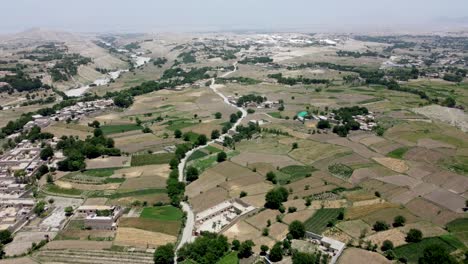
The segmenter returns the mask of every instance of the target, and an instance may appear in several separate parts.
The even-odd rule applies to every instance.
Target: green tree
[[[196,145],[201,146],[206,144],[208,140],[206,136],[207,135],[202,134],[198,136],[196,143]]]
[[[276,184],[277,180],[276,179],[276,174],[274,172],[270,171],[266,174],[266,179],[274,184]]]
[[[266,245],[261,245],[260,249],[261,251],[260,255],[264,255],[262,256],[266,255],[269,249],[270,248]]]
[[[393,250],[394,246],[392,242],[393,241],[388,240],[384,240],[382,244],[381,249],[383,251]]]
[[[175,254],[174,253],[175,249],[173,244],[168,244],[160,246],[159,246],[154,253],[154,263],[157,264],[170,264],[174,263],[174,258]]]
[[[192,166],[189,166],[187,169],[186,176],[186,180],[190,182],[194,181],[198,179],[199,173],[198,169]]]
[[[181,130],[177,129],[174,131],[174,137],[177,138],[181,138],[182,137],[182,133]]]
[[[214,115],[216,119],[221,119],[222,117],[222,113],[220,112],[216,112]]]
[[[454,264],[459,263],[453,258],[455,257],[451,256],[447,250],[439,245],[433,244],[435,245],[430,245],[424,249],[423,254],[423,256],[419,258],[418,263],[419,264]]]
[[[216,139],[220,137],[220,131],[216,129],[217,130],[213,130],[211,133],[211,139]]]
[[[247,196],[248,193],[244,191],[241,191],[239,197],[241,198]]]
[[[292,221],[289,226],[289,234],[291,234],[294,239],[300,239],[304,237],[306,232],[305,227],[303,223],[297,220],[293,221]]]
[[[64,211],[66,216],[71,216],[73,213],[73,208],[70,206],[69,206],[65,208]]]
[[[399,215],[394,218],[393,226],[396,227],[404,226],[406,222],[406,218],[400,215]]]
[[[36,215],[39,216],[44,212],[46,203],[44,201],[41,201],[37,202],[33,210]]]
[[[241,244],[239,240],[236,239],[232,241],[232,250],[237,251],[239,250]]]
[[[421,231],[417,229],[410,229],[407,234],[406,238],[404,239],[409,243],[414,243],[418,242],[422,240],[423,236]]]
[[[194,242],[185,244],[178,252],[178,256],[183,260],[191,260],[197,263],[217,263],[229,250],[230,246],[226,237],[225,236],[207,232],[202,232],[202,234],[196,238]]]
[[[40,154],[40,158],[45,161],[46,160],[47,160],[51,157],[53,157],[54,153],[54,152],[51,146],[49,145],[46,146],[46,147],[41,150]]]
[[[328,120],[319,120],[319,122],[317,124],[317,128],[320,129],[327,129],[331,128],[331,126]]]
[[[278,209],[282,206],[282,202],[283,202],[287,201],[289,193],[284,187],[278,187],[276,188],[271,190],[266,194],[265,201],[266,199],[265,207],[267,208],[274,209]]]
[[[178,167],[179,161],[175,156],[174,158],[172,158],[169,164],[171,169],[176,169]]]
[[[386,223],[382,221],[376,221],[374,225],[373,224],[373,229],[378,232],[381,231],[387,230],[389,229],[389,225]]]
[[[95,128],[93,133],[94,135],[94,137],[99,137],[103,136],[103,131],[99,128]]]
[[[282,246],[281,242],[277,242],[272,248],[269,253],[269,257],[268,257],[270,261],[275,262],[281,261],[283,257],[283,253]]]
[[[303,252],[295,251],[293,254],[292,259],[292,263],[295,264],[305,264],[316,263],[320,263],[320,257],[318,257],[314,254],[307,253]]]
[[[455,107],[456,106],[456,102],[454,98],[450,97],[447,97],[442,103],[443,106],[451,107]]]
[[[223,150],[221,153],[220,151],[217,155],[217,162],[222,162],[226,161],[227,157],[227,155]]]
[[[6,229],[7,230],[4,230],[0,231],[0,243],[4,245],[10,243],[13,239],[12,235],[10,231]]]
[[[241,258],[247,258],[251,256],[252,254],[252,247],[255,246],[254,242],[251,240],[247,240],[243,242],[240,245],[238,253],[238,257]]]
[[[299,148],[298,147],[298,143],[296,142],[295,141],[292,145],[292,150]]]

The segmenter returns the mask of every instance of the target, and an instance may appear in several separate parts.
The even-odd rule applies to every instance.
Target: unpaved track
[[[184,229],[182,233],[182,236],[176,249],[175,262],[177,264],[177,252],[184,244],[192,242],[194,240],[193,231],[195,223],[195,218],[193,210],[189,204],[185,202],[181,202],[182,210],[187,213],[187,217]],[[221,97],[226,104],[232,106],[241,111],[242,115],[232,127],[230,130],[235,131],[238,125],[240,124],[247,114],[246,110],[236,105],[230,103],[228,99],[225,95],[218,91],[215,85],[215,78],[212,78],[210,88],[214,92]],[[184,176],[184,172],[187,160],[194,152],[205,147],[210,144],[214,143],[216,140],[212,140],[203,145],[195,148],[186,153],[186,156],[180,162],[178,167],[179,175],[178,180],[181,182],[185,181]],[[237,70],[237,62],[233,63],[234,70],[223,75],[220,77],[225,77],[233,73]],[[229,131],[227,133],[221,135],[219,139],[222,140],[228,135]]]

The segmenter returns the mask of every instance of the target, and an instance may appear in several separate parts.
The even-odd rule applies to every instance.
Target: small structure
[[[85,216],[84,222],[84,226],[87,228],[99,230],[116,230],[117,226],[117,222],[120,217],[123,213],[123,208],[117,206],[95,205],[86,205],[82,206],[77,209],[77,213]]]
[[[239,199],[235,198],[234,199],[228,200],[214,206],[196,214],[195,221],[195,229],[196,235],[203,231],[217,232],[221,232],[225,227],[229,226],[234,223],[237,219],[239,217],[255,210],[256,208],[246,203]]]
[[[338,259],[344,250],[346,246],[346,244],[340,241],[332,239],[333,238],[326,237],[307,231],[306,230],[305,238],[306,240],[316,244],[320,245],[320,249],[325,253],[330,255],[331,259],[330,264],[335,264]]]

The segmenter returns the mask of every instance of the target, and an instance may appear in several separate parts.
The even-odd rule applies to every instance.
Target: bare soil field
[[[377,244],[380,248],[382,245],[383,241],[388,240],[389,240],[393,243],[395,247],[397,247],[401,245],[406,244],[405,237],[406,237],[406,233],[404,233],[401,231],[397,229],[392,229],[384,231],[378,232],[369,236],[363,239],[371,241],[373,244]]]
[[[304,209],[306,210],[301,210],[293,213],[289,213],[284,216],[283,221],[284,222],[288,224],[295,220],[300,220],[298,221],[304,222],[308,219],[313,216],[316,211],[315,209]]]
[[[247,203],[256,207],[263,207],[265,203],[265,194],[267,193],[263,193],[261,194],[253,195],[249,195],[245,197],[241,198],[241,200]]]
[[[446,107],[444,107],[437,105],[432,105],[413,109],[413,111],[417,113],[428,117],[432,119],[440,120],[441,121],[460,128],[464,132],[468,132],[468,117],[463,110]]]
[[[294,207],[299,211],[306,209],[305,200],[303,199],[297,198],[299,199],[290,199],[286,202],[283,203],[284,207],[286,208],[290,207]]]
[[[244,221],[240,221],[232,226],[223,233],[230,240],[239,239],[237,240],[244,241],[250,239],[256,238],[261,236],[261,231],[255,228],[251,225]]]
[[[450,144],[443,142],[442,142],[428,138],[422,138],[424,139],[420,139],[417,141],[417,145],[420,147],[431,149],[438,148],[448,148],[452,149],[456,148],[456,147]]]
[[[249,176],[254,177],[259,174],[253,172],[250,170],[246,168],[229,161],[224,161],[226,162],[219,163],[211,169],[214,171],[220,174],[225,175],[230,180],[238,178],[247,177]]]
[[[423,237],[429,237],[440,236],[448,233],[446,230],[429,222],[425,221],[422,221],[418,222],[405,224],[405,226],[397,228],[399,229],[403,232],[407,234],[410,229],[416,229],[420,230],[423,234]]]
[[[377,178],[376,179],[384,182],[399,186],[405,186],[411,188],[413,188],[422,183],[422,181],[408,176],[407,175],[399,174],[400,175],[395,175]]]
[[[343,155],[350,152],[349,149],[335,145],[323,143],[316,142],[308,140],[302,140],[298,142],[299,148],[294,150],[289,153],[289,156],[305,164],[311,164],[320,160],[326,159],[334,156]]]
[[[130,165],[130,157],[125,156],[122,156],[118,157],[103,157],[95,159],[90,159],[86,160],[86,168],[89,169],[111,168],[125,167]]]
[[[378,153],[372,151],[367,148],[363,145],[356,143],[344,138],[337,138],[333,139],[327,140],[328,143],[334,144],[348,148],[352,149],[352,151],[366,158],[381,157],[382,157],[382,155]]]
[[[287,156],[281,155],[273,155],[261,153],[243,152],[242,153],[232,158],[231,161],[243,166],[247,166],[252,163],[268,163],[274,165],[275,167],[279,166],[280,168],[292,165],[300,165],[302,164],[294,160]]]
[[[406,204],[406,208],[416,215],[424,219],[430,220],[432,222],[440,226],[445,226],[445,224],[457,218],[461,218],[461,215],[445,209],[440,207],[433,203],[422,198],[416,198]]]
[[[5,252],[6,256],[20,255],[28,252],[32,245],[33,242],[37,244],[41,241],[45,239],[45,234],[52,238],[56,236],[56,232],[41,232],[25,231],[23,232],[17,232],[14,237],[13,241],[9,243],[5,246]]]
[[[340,257],[337,263],[340,264],[352,264],[361,263],[384,264],[391,264],[392,262],[381,255],[375,252],[372,252],[365,250],[357,248],[347,248]]]
[[[198,212],[202,211],[222,202],[223,201],[229,199],[228,193],[225,189],[217,187],[218,188],[213,188],[209,190],[190,199],[190,204],[192,205],[194,212]]]
[[[254,174],[256,175],[252,175],[234,179],[220,184],[221,187],[226,189],[229,192],[238,190],[239,192],[243,190],[244,187],[255,184],[263,182],[265,178],[258,174]]]
[[[342,222],[340,222],[335,226],[347,234],[355,239],[359,239],[362,233],[371,234],[375,231],[372,231],[372,226],[368,224],[360,219],[356,220]]]
[[[84,140],[87,136],[92,134],[92,130],[86,131],[80,130],[82,129],[77,129],[71,125],[64,125],[61,123],[57,123],[46,127],[42,129],[43,132],[47,132],[52,133],[57,137],[59,138],[63,136],[68,136],[72,135],[73,136],[77,136],[81,139]]]
[[[131,178],[127,179],[123,182],[119,188],[119,190],[136,190],[148,188],[165,188],[166,186],[166,179],[167,178],[156,175],[152,175],[154,176],[141,176],[137,178]]]
[[[274,240],[279,241],[283,240],[285,238],[289,231],[288,230],[288,225],[287,225],[283,223],[275,222],[277,223],[273,223],[269,229],[269,236],[273,238]]]
[[[242,189],[238,189],[232,190],[229,193],[230,197],[239,197],[239,196],[242,191],[246,192],[249,196],[261,194],[263,195],[267,193],[268,191],[274,187],[272,183],[266,182],[261,182],[259,183],[254,184],[247,186],[243,186]]]
[[[409,168],[407,164],[402,160],[392,158],[388,158],[384,157],[386,158],[373,158],[373,160],[374,160],[380,164],[390,169],[399,173],[405,173]]]
[[[108,249],[113,245],[112,241],[90,241],[68,240],[55,240],[57,241],[52,241],[48,243],[44,246],[44,249],[86,249],[90,250],[103,249]]]
[[[29,257],[19,257],[21,258],[4,259],[0,260],[0,264],[37,264],[40,262],[37,262]]]
[[[185,195],[186,195],[190,198],[192,198],[196,196],[213,188],[226,181],[226,177],[224,175],[214,171],[211,167],[210,169],[206,170],[201,174],[197,180],[191,183],[186,186]]]
[[[82,184],[71,182],[59,180],[54,182],[54,184],[62,188],[67,189],[73,189],[71,188],[82,190],[89,190],[87,191],[96,190],[115,190],[119,188],[120,184],[121,183],[113,183],[96,185],[94,184]]]
[[[397,207],[397,205],[385,202],[382,203],[369,205],[367,206],[350,207],[345,210],[345,219],[359,219],[377,211],[388,208],[393,208]]]
[[[435,150],[419,147],[414,147],[407,151],[406,155],[405,153],[405,158],[409,160],[416,161],[427,162],[425,163],[434,164],[438,162],[438,161],[446,157],[447,156],[443,153]]]
[[[402,208],[386,208],[371,213],[367,215],[362,217],[361,219],[370,225],[372,225],[377,221],[383,221],[391,225],[393,222],[395,217],[399,215],[400,215],[406,218],[406,223],[411,223],[421,220],[416,216],[406,209]]]
[[[106,198],[87,198],[83,204],[84,205],[105,205],[108,199]]]
[[[134,228],[126,227],[118,227],[117,234],[115,240],[115,244],[119,245],[132,246],[145,249],[149,247],[157,247],[169,243],[173,243],[177,241],[177,237],[169,235],[162,233],[152,232]]]
[[[461,196],[451,192],[444,189],[437,189],[426,195],[425,194],[424,198],[435,203],[444,207],[454,212],[461,213],[463,212],[463,208],[465,207],[465,203],[466,199]]]
[[[246,222],[258,229],[261,230],[266,227],[267,227],[267,221],[270,220],[272,224],[276,222],[276,216],[281,214],[278,210],[276,210],[266,209],[266,210],[260,212],[244,220]]]

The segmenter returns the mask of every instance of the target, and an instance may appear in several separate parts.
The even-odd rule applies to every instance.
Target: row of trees
[[[269,74],[268,77],[271,78],[275,79],[281,84],[291,85],[291,86],[299,83],[306,84],[329,84],[330,82],[329,80],[325,79],[316,79],[306,78],[302,76],[299,76],[295,78],[291,77],[283,77],[281,72],[276,74]]]

